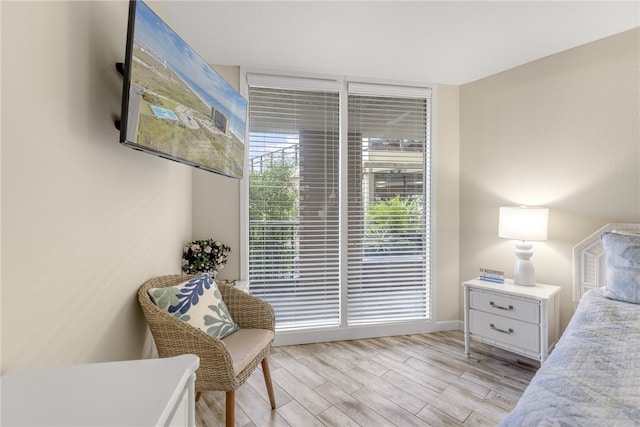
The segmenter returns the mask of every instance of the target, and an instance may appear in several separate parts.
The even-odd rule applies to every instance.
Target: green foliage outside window
[[[263,271],[261,276],[266,279],[284,279],[291,278],[295,273],[295,254],[298,232],[299,207],[298,198],[298,189],[296,176],[298,167],[295,162],[282,159],[272,161],[259,172],[251,171],[250,176],[250,193],[249,197],[250,211],[250,235],[252,259],[261,261]]]
[[[297,172],[297,165],[294,161],[280,160],[272,160],[261,172],[251,171],[250,176],[250,194],[249,198],[250,208],[250,221],[294,221],[298,216],[298,191],[295,176]]]
[[[366,214],[366,236],[367,246],[370,252],[377,253],[402,252],[403,248],[414,247],[420,244],[422,237],[422,203],[421,198],[413,197],[401,197],[397,195],[390,199],[380,201],[370,206]]]

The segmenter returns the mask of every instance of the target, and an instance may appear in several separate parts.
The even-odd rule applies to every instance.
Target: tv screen
[[[247,101],[217,73],[141,0],[130,0],[126,55],[123,70],[124,81],[122,111],[120,126],[120,142],[130,147],[226,176],[237,178],[243,177],[244,152],[247,112]]]

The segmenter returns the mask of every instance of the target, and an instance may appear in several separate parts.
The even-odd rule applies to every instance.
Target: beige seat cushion
[[[234,373],[236,376],[252,362],[255,358],[274,338],[274,331],[263,329],[241,329],[227,336],[222,340],[228,348],[232,358]]]

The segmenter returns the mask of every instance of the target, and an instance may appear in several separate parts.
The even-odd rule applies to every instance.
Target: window
[[[391,87],[329,80],[293,78],[248,73],[249,123],[249,253],[248,272],[252,293],[271,303],[275,310],[278,331],[290,331],[314,328],[347,328],[367,325],[430,319],[430,293],[429,279],[430,241],[429,222],[430,91],[426,88]]]
[[[253,79],[249,94],[249,276],[251,292],[271,303],[276,313],[278,329],[283,330],[322,326],[339,326],[340,319],[339,254],[339,228],[338,205],[339,183],[339,97],[338,86],[326,88],[311,85],[298,89],[283,89],[262,84],[260,80]]]
[[[348,99],[348,244],[347,259],[348,321],[350,325],[392,321],[425,319],[429,317],[429,295],[428,290],[429,266],[429,198],[426,191],[429,187],[429,146],[428,142],[430,103],[426,90],[400,94],[394,89],[350,83]]]

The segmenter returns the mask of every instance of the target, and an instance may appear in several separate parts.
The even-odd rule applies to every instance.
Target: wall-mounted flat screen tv
[[[141,0],[130,0],[126,55],[123,70],[124,81],[122,111],[120,126],[120,142],[130,147],[209,171],[236,178],[242,178],[247,114],[247,101],[216,72]]]

